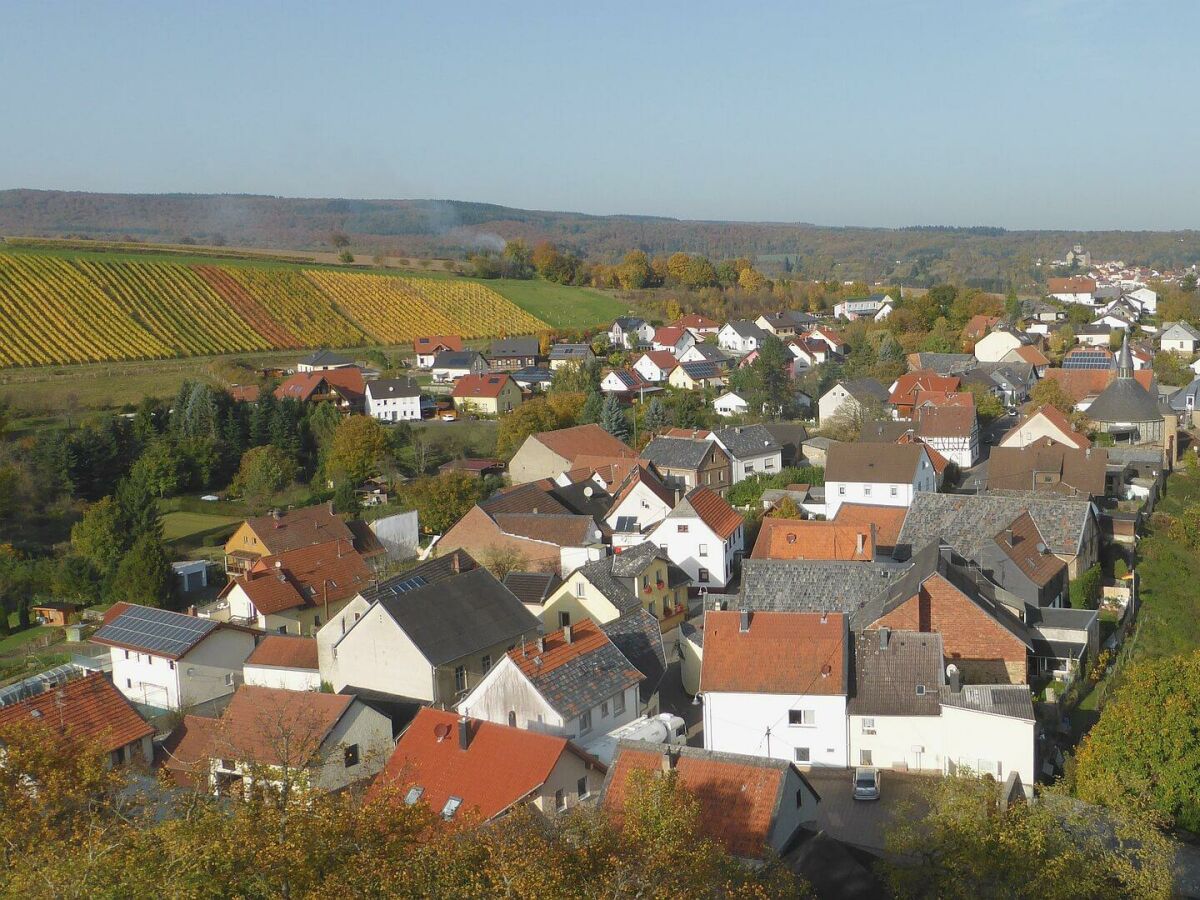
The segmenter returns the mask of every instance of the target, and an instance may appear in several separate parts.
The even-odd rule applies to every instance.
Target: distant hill
[[[333,232],[348,234],[356,252],[406,256],[455,256],[471,249],[503,246],[503,241],[520,237],[532,243],[546,238],[595,259],[612,260],[635,247],[653,255],[678,251],[702,253],[716,259],[754,255],[769,272],[786,258],[806,277],[895,282],[919,286],[949,279],[994,290],[1034,288],[1046,275],[1034,262],[1061,257],[1073,243],[1083,243],[1097,259],[1117,258],[1159,268],[1177,268],[1200,260],[1200,232],[1138,232],[1008,231],[996,228],[838,228],[805,224],[692,221],[640,216],[596,216],[567,212],[536,211],[463,201],[307,199],[244,195],[147,195],[13,190],[0,191],[0,234],[140,240],[171,243],[226,244],[292,250],[329,249]]]

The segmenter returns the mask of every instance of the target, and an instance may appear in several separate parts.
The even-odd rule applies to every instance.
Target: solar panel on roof
[[[637,531],[637,517],[633,516],[618,516],[616,524],[616,531],[621,532],[630,532]]]
[[[169,655],[178,656],[184,654],[217,626],[216,622],[169,611],[144,607],[134,607],[124,611],[110,623],[102,627],[95,635],[96,639]]]
[[[424,577],[417,575],[400,581],[394,584],[390,584],[386,587],[395,595],[406,593],[420,587],[424,586],[428,583]]]
[[[1062,366],[1065,369],[1096,369],[1105,370],[1112,367],[1112,358],[1110,353],[1099,351],[1073,351],[1064,358]]]

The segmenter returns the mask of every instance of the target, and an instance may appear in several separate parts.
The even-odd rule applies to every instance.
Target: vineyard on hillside
[[[336,347],[405,343],[422,334],[457,334],[469,338],[539,333],[549,326],[489,287],[471,282],[286,267],[193,264],[172,262],[98,260],[0,252],[0,367],[28,366],[205,355],[323,346]]]

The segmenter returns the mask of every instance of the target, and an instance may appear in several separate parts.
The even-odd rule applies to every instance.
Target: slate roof
[[[398,586],[402,588],[400,592],[427,584],[432,584],[447,578],[478,568],[478,564],[467,551],[457,548],[442,556],[438,556],[412,568],[379,582],[360,593],[369,603],[374,603],[383,596],[392,596]]]
[[[739,459],[751,458],[768,454],[782,450],[781,445],[764,425],[756,425],[737,426],[718,429],[712,433],[727,449],[732,456]]]
[[[621,615],[631,613],[641,608],[640,602],[629,587],[613,576],[612,561],[626,555],[623,553],[618,556],[589,561],[576,570],[585,577],[591,585],[613,604]]]
[[[1067,556],[1078,555],[1088,519],[1092,514],[1090,501],[1061,498],[1045,498],[1030,494],[1004,494],[958,495],[918,492],[909,508],[898,543],[919,547],[942,538],[968,559],[978,559],[981,544],[1027,509],[1052,552]]]
[[[881,403],[887,402],[889,395],[888,389],[877,380],[872,378],[861,378],[841,382],[841,386],[854,398],[859,401],[868,399],[877,401]]]
[[[906,565],[888,561],[866,562],[848,561],[776,560],[747,558],[743,560],[741,591],[737,603],[742,607],[754,610],[792,612],[853,612],[873,599],[904,571]]]
[[[622,331],[628,331],[636,329],[646,324],[643,318],[632,316],[621,316],[614,319],[614,324],[618,326]]]
[[[515,596],[525,604],[534,605],[543,605],[562,583],[562,579],[554,572],[521,572],[513,571],[505,575],[503,583]]]
[[[728,366],[730,359],[720,348],[714,345],[706,343],[698,343],[691,349],[702,355],[706,361],[716,363],[723,367]]]
[[[365,391],[368,397],[374,400],[386,398],[407,397],[418,397],[421,393],[421,387],[417,382],[409,378],[395,378],[393,379],[380,379],[367,383]]]
[[[1040,587],[1044,586],[1066,567],[1066,563],[1050,552],[1043,552],[1038,548],[1046,545],[1031,516],[1026,512],[1017,517],[1011,524],[998,532],[993,539],[999,550],[1007,556],[1027,578]]]
[[[704,620],[704,650],[701,673],[701,692],[790,694],[831,696],[846,695],[847,634],[845,617],[839,613],[804,613],[751,611],[746,614],[737,610],[722,611],[708,610]],[[748,630],[741,631],[742,615],[748,615]]]
[[[681,469],[698,469],[703,463],[713,442],[709,440],[694,440],[690,438],[684,438],[657,436],[642,450],[642,457],[660,468]]]
[[[621,652],[638,670],[645,677],[639,686],[640,699],[646,704],[657,691],[666,671],[667,665],[660,624],[657,619],[639,606],[637,609],[601,625],[601,629]]]
[[[1173,323],[1162,331],[1159,339],[1176,340],[1187,340],[1200,341],[1200,331],[1186,322],[1181,321]]]
[[[1029,687],[1022,685],[962,685],[957,693],[949,687],[943,687],[940,692],[941,705],[979,711],[1031,721],[1035,719]]]
[[[470,369],[477,361],[483,358],[476,350],[464,350],[462,351],[444,351],[437,354],[434,359],[433,368],[438,369]]]
[[[918,472],[922,459],[926,456],[923,446],[918,444],[887,446],[869,443],[847,443],[829,453],[826,463],[826,482],[910,484]]]
[[[1163,416],[1154,397],[1140,384],[1134,378],[1118,377],[1091,403],[1086,412],[1087,417],[1094,421],[1108,424],[1162,421]]]
[[[155,728],[146,722],[130,703],[103,673],[97,672],[75,679],[43,692],[0,708],[0,730],[21,722],[38,723],[58,734],[61,729],[76,740],[96,740],[104,751],[111,752],[155,733]]]
[[[505,641],[511,641],[538,630],[539,622],[510,591],[485,569],[477,568],[421,586],[401,594],[381,598],[379,604],[404,632],[431,664],[442,665]]]
[[[645,678],[599,627],[589,619],[572,627],[571,643],[566,643],[562,628],[544,636],[542,649],[535,643],[529,642],[509,652],[509,656],[549,705],[565,719],[573,719],[620,692],[642,682]]]
[[[942,375],[960,375],[976,366],[978,362],[972,354],[920,352],[908,355],[909,367],[914,370],[923,369],[932,371]]]
[[[348,366],[352,364],[352,360],[332,352],[326,349],[319,349],[298,361],[300,365],[321,366]]]
[[[760,343],[766,340],[768,333],[758,326],[755,322],[748,320],[732,320],[725,324],[741,337],[745,338],[756,337]]]
[[[1087,497],[1092,496],[1099,497],[1105,494],[1105,474],[1109,454],[1102,448],[1075,449],[1058,443],[1047,437],[1022,447],[996,447],[992,449],[986,472],[988,489],[1030,491]]]
[[[477,504],[485,513],[494,518],[497,514],[510,513],[570,514],[571,510],[558,500],[537,482],[529,482],[497,493]]]
[[[943,647],[941,634],[880,629],[858,633],[853,643],[854,667],[853,694],[848,703],[848,714],[868,716],[936,716],[941,713],[937,690],[943,682]],[[923,694],[917,694],[917,685],[923,685]]]
[[[539,340],[535,337],[515,337],[495,340],[491,344],[488,355],[489,358],[537,357],[539,350]]]

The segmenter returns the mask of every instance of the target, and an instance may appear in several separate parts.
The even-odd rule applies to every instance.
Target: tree
[[[1171,896],[1173,849],[1151,820],[1143,816],[1117,814],[1078,803],[1058,790],[1044,789],[1036,802],[1013,801],[1002,804],[1000,785],[991,777],[958,776],[925,780],[917,789],[918,797],[903,804],[893,816],[886,840],[888,861],[882,865],[895,896],[902,898],[1015,898],[1071,900],[1105,896],[1164,898]]]
[[[599,360],[589,360],[581,363],[560,366],[554,373],[550,391],[556,393],[588,393],[594,391],[598,391],[601,379],[601,365]]]
[[[765,277],[758,271],[752,267],[747,267],[740,272],[738,276],[738,284],[741,289],[750,292],[757,292],[767,287],[769,283]]]
[[[503,277],[518,279],[528,279],[532,277],[535,271],[532,259],[532,253],[524,241],[518,238],[507,242],[501,255]]]
[[[528,565],[528,558],[514,547],[492,545],[484,553],[479,561],[486,568],[498,579],[502,580],[508,574],[515,571],[524,571]]]
[[[1152,365],[1156,378],[1160,384],[1176,386],[1188,385],[1195,376],[1187,364],[1186,357],[1180,354],[1170,351],[1160,351],[1154,355]]]
[[[328,478],[336,483],[346,481],[356,487],[368,478],[379,473],[380,468],[389,451],[389,444],[386,433],[380,423],[371,416],[348,416],[337,426],[324,461],[325,472]]]
[[[1030,393],[1031,402],[1036,406],[1051,406],[1069,416],[1074,410],[1075,402],[1057,380],[1047,378],[1040,380]]]
[[[243,454],[238,471],[231,485],[231,490],[246,501],[253,511],[261,511],[274,495],[292,483],[297,474],[294,462],[272,444],[249,449]]]
[[[966,385],[966,390],[973,395],[976,412],[980,425],[985,426],[1006,414],[1006,410],[1002,402],[989,390],[983,385],[976,383]]]
[[[661,401],[658,397],[653,397],[646,406],[643,419],[643,427],[646,432],[650,434],[654,434],[661,430],[666,425],[666,412]]]
[[[349,247],[351,242],[350,237],[342,231],[333,231],[330,235],[330,243],[334,248],[339,249]]]
[[[642,289],[650,284],[653,274],[649,261],[645,253],[640,250],[633,250],[626,254],[621,264],[617,269],[617,276],[622,288],[626,290]]]
[[[615,394],[609,394],[605,400],[601,412],[600,425],[608,433],[622,441],[627,441],[629,434],[629,424],[624,411]]]
[[[587,394],[587,398],[581,410],[578,420],[579,424],[590,424],[599,423],[602,418],[604,403],[604,399],[600,391],[592,391]]]
[[[352,264],[356,259],[349,249],[341,251],[338,256],[339,261],[344,264]]]
[[[821,422],[821,435],[841,442],[852,442],[856,441],[867,423],[886,420],[887,416],[879,402],[869,399],[859,401],[851,400],[842,403],[836,414]]]
[[[790,496],[784,496],[777,502],[771,510],[768,515],[773,518],[796,519],[802,518],[801,514],[794,501]]]
[[[79,522],[74,525],[71,532],[72,547],[76,554],[89,562],[102,577],[107,577],[114,573],[126,548],[126,533],[120,507],[112,497],[105,497],[88,507]]]
[[[464,472],[452,471],[436,476],[428,476],[416,479],[400,488],[400,497],[409,507],[417,510],[421,527],[426,533],[443,534],[468,512],[480,498],[480,482],[476,477]]]
[[[169,439],[163,438],[156,441],[144,450],[131,471],[131,477],[140,480],[156,497],[163,498],[179,492],[183,479],[183,459],[176,444]]]
[[[152,534],[142,534],[135,541],[129,550],[122,558],[113,577],[109,591],[110,599],[160,608],[172,595],[172,573],[170,562],[160,539]]]

